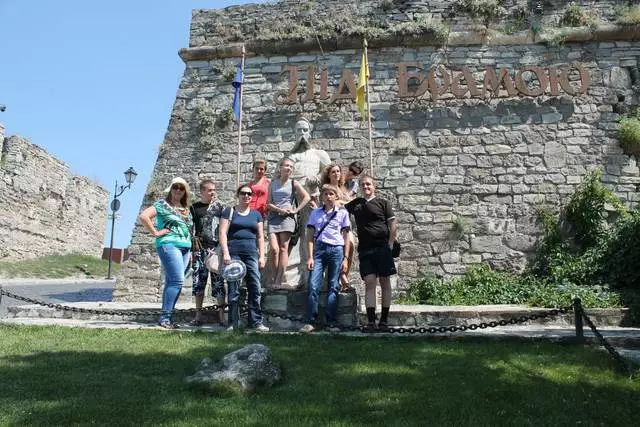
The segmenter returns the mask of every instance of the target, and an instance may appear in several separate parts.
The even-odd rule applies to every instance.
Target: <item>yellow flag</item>
[[[365,103],[366,91],[366,87],[369,77],[369,69],[365,54],[363,51],[361,62],[360,71],[358,77],[357,89],[356,96],[356,104],[360,112],[363,119],[367,118],[366,117],[366,107]]]

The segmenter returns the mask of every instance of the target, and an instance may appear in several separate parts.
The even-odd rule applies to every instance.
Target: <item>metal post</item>
[[[112,279],[111,275],[112,269],[112,255],[114,239],[114,235],[115,219],[116,213],[113,209],[114,206],[116,206],[117,192],[118,186],[116,181],[114,191],[114,198],[111,205],[112,211],[111,235],[110,238],[109,257],[108,262],[108,270],[107,279]]]
[[[574,310],[575,332],[577,340],[584,340],[583,321],[583,309],[581,303],[581,299],[576,297],[573,301]]]

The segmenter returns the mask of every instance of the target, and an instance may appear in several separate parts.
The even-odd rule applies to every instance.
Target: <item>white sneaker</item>
[[[305,324],[299,331],[301,333],[312,333],[314,330],[315,332],[315,327],[313,325],[309,324]]]
[[[263,324],[259,324],[253,328],[257,332],[269,332],[270,329]]]

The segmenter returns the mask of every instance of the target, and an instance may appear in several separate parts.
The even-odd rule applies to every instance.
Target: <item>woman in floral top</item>
[[[180,295],[185,276],[185,272],[189,265],[192,242],[191,238],[193,222],[189,207],[189,187],[186,181],[179,177],[175,177],[172,181],[165,198],[156,202],[141,213],[139,217],[141,222],[151,233],[155,238],[155,246],[165,273],[165,281],[162,300],[162,313],[159,324],[162,328],[173,329],[179,327],[171,321],[171,316]]]

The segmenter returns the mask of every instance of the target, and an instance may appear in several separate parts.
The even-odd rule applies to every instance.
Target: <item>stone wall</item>
[[[72,174],[66,164],[53,157],[43,149],[18,136],[4,138],[0,138],[2,142],[0,164],[0,205],[6,208],[0,210],[0,260],[18,260],[56,254],[79,253],[101,257],[107,216],[108,200],[109,194],[105,189],[83,177]]]
[[[373,120],[374,172],[382,193],[392,201],[397,214],[403,250],[396,291],[428,272],[442,276],[462,274],[468,265],[484,262],[498,268],[521,269],[534,248],[540,232],[536,214],[540,208],[558,210],[590,171],[603,167],[605,181],[625,202],[634,206],[639,199],[636,187],[640,180],[636,159],[623,153],[615,136],[619,112],[639,102],[630,77],[640,58],[639,34],[626,31],[625,41],[616,39],[621,31],[598,35],[610,40],[550,45],[516,37],[487,45],[485,35],[465,40],[450,33],[447,43],[428,41],[411,44],[396,38],[394,46],[376,44],[376,39],[370,40],[370,97]],[[241,164],[242,180],[249,179],[251,162],[256,156],[267,157],[272,165],[293,147],[293,125],[302,114],[314,123],[313,137],[318,148],[326,150],[334,161],[345,164],[357,159],[369,163],[368,123],[361,119],[352,99],[339,99],[337,88],[359,70],[362,49],[321,49],[294,41],[275,44],[265,53],[258,51],[261,25],[286,9],[303,19],[304,13],[295,11],[295,1],[275,4],[235,7],[217,11],[194,11],[190,47],[180,52],[187,65],[174,103],[169,127],[142,207],[153,201],[174,175],[182,175],[193,185],[207,176],[217,181],[223,198],[230,199],[236,181],[236,126],[224,119],[234,96],[230,77],[239,60],[240,46],[225,44],[236,36],[222,32],[234,28],[247,32],[248,57],[245,62],[244,109]],[[139,224],[134,231],[130,261],[123,264],[115,298],[158,300],[162,286],[158,261],[149,236]],[[312,17],[329,20],[349,3],[326,0]],[[433,4],[438,2],[392,1],[392,7]],[[505,69],[500,87],[492,87],[491,69],[499,75]],[[360,8],[383,2],[360,1]],[[385,18],[390,21],[397,19],[395,8]],[[323,94],[323,79],[329,93]]]

